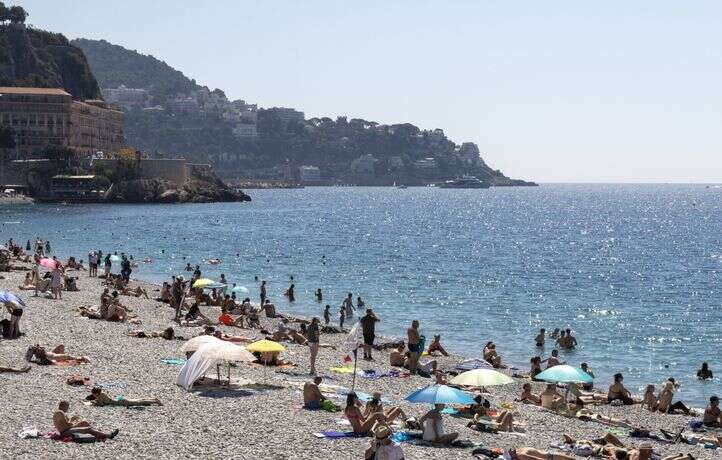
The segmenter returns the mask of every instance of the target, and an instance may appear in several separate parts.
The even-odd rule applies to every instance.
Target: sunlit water
[[[561,353],[573,365],[588,361],[605,387],[612,373],[623,371],[628,386],[635,389],[673,376],[682,382],[681,398],[700,406],[712,393],[721,393],[722,351],[722,188],[700,185],[547,185],[536,188],[495,188],[487,190],[446,190],[430,188],[308,188],[300,190],[252,190],[252,203],[196,205],[44,205],[0,207],[3,237],[24,241],[37,235],[49,239],[59,256],[75,255],[86,260],[89,249],[126,251],[140,261],[148,255],[154,263],[141,265],[134,275],[155,282],[181,272],[187,262],[200,263],[205,276],[216,278],[223,272],[230,281],[249,287],[255,299],[258,291],[254,276],[269,281],[271,297],[281,310],[308,315],[321,315],[322,309],[312,294],[320,286],[337,319],[338,306],[347,291],[361,296],[381,317],[380,333],[401,336],[413,317],[419,319],[426,337],[441,332],[443,342],[454,351],[476,357],[486,341],[493,340],[505,360],[526,371],[529,358],[538,353],[532,339],[539,328],[572,327],[580,344],[576,351]],[[698,382],[693,375],[703,360],[718,374],[713,382]],[[290,306],[280,295],[289,284],[293,275],[298,299]],[[212,267],[201,260],[222,258],[223,264]]]

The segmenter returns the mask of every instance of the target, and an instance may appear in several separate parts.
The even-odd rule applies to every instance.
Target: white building
[[[431,157],[427,157],[416,161],[415,163],[414,161],[414,166],[419,169],[429,170],[430,169],[434,169],[437,167],[437,163],[435,158]]]
[[[321,176],[320,169],[315,166],[300,166],[299,169],[299,179],[302,184],[312,184],[321,182]]]
[[[243,139],[243,138],[247,139],[254,138],[258,137],[257,125],[253,124],[248,124],[238,123],[233,129],[233,134],[236,138]]]
[[[106,102],[116,104],[124,108],[142,108],[147,107],[149,100],[149,94],[145,89],[135,88],[128,88],[124,85],[121,85],[117,88],[105,88],[100,90]]]

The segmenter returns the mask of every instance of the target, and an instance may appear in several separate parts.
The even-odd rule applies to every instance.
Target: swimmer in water
[[[542,347],[544,346],[545,338],[545,329],[541,328],[539,333],[535,338],[536,346],[538,347]]]

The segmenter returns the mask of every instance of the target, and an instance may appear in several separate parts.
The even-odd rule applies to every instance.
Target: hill
[[[181,72],[172,68],[164,62],[150,55],[145,55],[133,50],[129,50],[102,40],[75,39],[71,43],[82,50],[87,58],[92,64],[93,73],[104,88],[115,88],[122,85],[132,88],[145,88],[159,103],[166,100],[170,96],[177,94],[186,94],[201,88],[194,80],[188,78]]]
[[[21,23],[12,22],[5,24],[0,23],[0,86],[62,87],[77,99],[102,99],[98,84],[93,76],[82,50],[74,46],[61,34],[34,29]]]
[[[314,165],[320,168],[325,182],[372,185],[389,185],[395,182],[417,185],[444,180],[464,174],[472,174],[495,185],[529,185],[525,182],[512,180],[487,165],[480,156],[478,147],[470,142],[458,144],[447,138],[441,129],[423,130],[410,123],[384,125],[371,121],[345,117],[304,119],[303,113],[283,108],[259,109],[242,101],[229,101],[221,89],[211,91],[158,59],[103,41],[79,39],[72,42],[83,50],[102,88],[116,88],[121,87],[145,89],[150,97],[145,106],[130,105],[126,107],[126,139],[133,147],[161,154],[183,155],[196,161],[210,162],[227,179],[249,178],[266,179],[297,171],[300,165]],[[239,134],[250,129],[251,135]]]

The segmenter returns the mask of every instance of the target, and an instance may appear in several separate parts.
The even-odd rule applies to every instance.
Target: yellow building
[[[11,159],[23,159],[43,157],[47,147],[65,147],[75,151],[79,157],[89,156],[100,151],[107,153],[117,152],[124,145],[123,122],[123,113],[100,100],[91,100],[81,101],[73,100],[71,95],[61,88],[0,87],[0,125],[11,127],[15,134],[16,146],[10,153]]]

